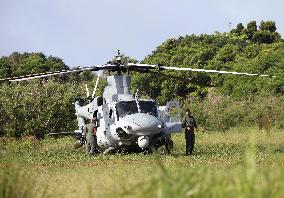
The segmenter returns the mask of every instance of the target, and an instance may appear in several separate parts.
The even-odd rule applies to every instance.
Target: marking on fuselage
[[[142,126],[134,122],[133,123],[135,124],[142,128]]]

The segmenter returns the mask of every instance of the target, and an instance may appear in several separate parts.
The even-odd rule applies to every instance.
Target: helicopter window
[[[149,101],[139,101],[139,105],[140,107],[141,113],[144,113],[152,115],[156,117],[157,117],[157,104],[155,102]]]
[[[117,112],[117,113],[119,117],[123,117],[127,115],[138,113],[138,110],[136,101],[121,101],[116,104]],[[141,113],[145,113],[150,114],[156,116],[157,116],[157,107],[155,102],[149,101],[139,101],[139,104]]]
[[[118,102],[116,106],[117,108],[118,116],[120,117],[124,117],[124,116],[136,113],[138,113],[138,110],[137,105],[135,101],[121,101],[119,102]]]

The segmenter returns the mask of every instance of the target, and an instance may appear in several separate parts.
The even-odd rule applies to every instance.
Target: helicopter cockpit
[[[153,101],[138,101],[138,105],[137,106],[137,102],[134,100],[130,100],[132,101],[119,101],[116,105],[116,106],[118,117],[122,118],[123,117],[127,115],[138,113],[143,113],[155,116],[156,118],[157,116],[157,103]],[[139,104],[139,109],[138,111],[138,106]]]

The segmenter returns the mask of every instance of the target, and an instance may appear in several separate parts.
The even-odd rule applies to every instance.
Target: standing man
[[[195,136],[194,129],[198,129],[195,118],[191,115],[190,109],[187,109],[185,118],[184,119],[183,124],[183,128],[185,128],[185,132],[186,146],[186,155],[192,155],[193,153],[195,141]]]
[[[95,147],[97,143],[96,136],[96,131],[97,127],[96,120],[95,118],[89,120],[90,122],[85,126],[84,131],[85,131],[86,143],[85,148],[86,146],[86,154],[91,155],[93,155],[95,150]]]

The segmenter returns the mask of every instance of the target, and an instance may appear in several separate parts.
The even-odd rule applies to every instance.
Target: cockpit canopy
[[[138,113],[138,108],[137,103],[134,99],[133,101],[119,101],[116,105],[117,112],[118,116],[122,118],[123,117],[127,115]],[[153,101],[138,101],[140,112],[141,113],[149,114],[154,116],[157,117],[157,103]]]

